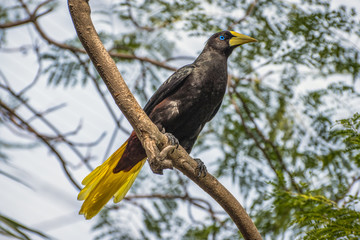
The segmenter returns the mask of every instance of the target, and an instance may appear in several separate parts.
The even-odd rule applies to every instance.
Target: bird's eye
[[[225,38],[222,34],[219,38],[220,40],[224,40]]]

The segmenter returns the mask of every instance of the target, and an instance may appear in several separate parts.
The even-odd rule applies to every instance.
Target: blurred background
[[[241,202],[265,239],[360,239],[360,206],[359,201],[360,179],[360,83],[360,2],[333,0],[266,1],[262,0],[162,0],[107,0],[90,2],[94,24],[107,49],[111,54],[128,85],[142,106],[161,83],[178,68],[195,60],[209,36],[218,31],[229,29],[254,37],[259,42],[238,47],[229,59],[229,73],[228,90],[219,113],[203,130],[191,155],[204,161],[210,173],[217,177]],[[166,171],[162,176],[153,174],[146,164],[125,200],[115,205],[111,203],[94,219],[87,221],[78,214],[81,204],[76,198],[83,178],[93,169],[100,164],[127,139],[132,129],[115,104],[78,41],[65,1],[2,0],[0,7],[0,239],[241,239],[241,235],[227,214],[207,195],[178,171]]]

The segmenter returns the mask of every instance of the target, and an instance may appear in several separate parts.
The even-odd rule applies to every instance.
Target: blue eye
[[[225,38],[222,34],[219,38],[220,40],[224,40]]]

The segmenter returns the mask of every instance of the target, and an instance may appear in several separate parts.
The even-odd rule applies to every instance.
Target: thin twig
[[[22,6],[29,16],[31,20],[30,22],[32,23],[37,31],[44,40],[50,44],[59,47],[59,48],[68,50],[72,52],[74,52],[86,54],[86,50],[78,48],[67,44],[61,43],[49,37],[40,26],[36,18],[30,17],[33,15],[32,14],[27,6],[24,2],[23,0],[18,0]],[[110,55],[115,58],[136,60],[149,63],[155,66],[172,71],[176,71],[178,69],[176,68],[168,65],[163,62],[152,59],[146,57],[142,57],[134,55],[127,54],[121,53],[111,52]],[[50,1],[45,1],[48,2]]]
[[[280,163],[281,168],[287,173],[290,179],[290,181],[292,185],[298,192],[302,193],[302,190],[295,181],[294,177],[291,172],[287,169],[286,165],[278,149],[275,145],[274,143],[264,136],[253,117],[244,99],[239,93],[235,91],[235,89],[234,85],[230,84],[229,93],[236,96],[241,102],[244,110],[250,120],[254,126],[255,130],[257,134],[265,145],[266,147],[266,144],[270,145],[272,150],[274,151],[279,163]],[[278,177],[280,177],[279,176],[275,167],[272,163],[272,161],[266,150],[262,147],[260,143],[254,135],[248,130],[247,133],[254,139],[255,143],[257,146],[263,153],[268,162],[269,165],[273,170]],[[242,119],[243,126],[246,127],[245,124],[241,111],[234,100],[235,99],[232,99],[232,103],[235,108],[236,112],[239,114]]]
[[[31,83],[22,89],[18,94],[20,96],[24,94],[35,85],[38,81],[41,75],[43,70],[42,65],[42,59],[40,55],[39,46],[35,45],[33,48],[34,51],[36,55],[37,59],[38,68],[34,78]]]
[[[59,131],[58,128],[53,125],[50,121],[45,118],[39,113],[38,113],[36,109],[27,102],[23,97],[18,94],[14,92],[14,90],[9,87],[2,84],[0,84],[0,88],[4,89],[10,94],[14,97],[20,102],[22,103],[21,105],[22,107],[26,107],[34,116],[38,116],[38,120],[42,121],[45,125],[46,125],[55,133],[56,137],[45,137],[48,139],[52,139],[56,138],[58,139],[62,139],[62,142],[66,143],[70,148],[85,164],[88,168],[88,169],[92,170],[91,166],[89,165],[88,164],[85,160],[86,159],[77,148],[75,148],[73,143],[67,140],[64,136],[64,134]],[[3,75],[3,79],[6,83],[6,77],[5,79]]]
[[[91,74],[87,64],[83,61],[77,53],[74,53],[74,54],[80,63],[83,67],[87,75],[88,76],[89,76],[93,83],[97,91],[110,114],[114,121],[117,127],[127,134],[131,134],[130,133],[127,129],[122,126],[121,126],[120,122],[121,118],[118,119],[118,118],[112,108],[108,100],[107,100],[105,95],[101,89],[101,88],[96,78]]]
[[[228,29],[233,29],[234,26],[237,25],[243,21],[247,19],[246,18],[250,16],[252,13],[258,1],[259,0],[254,0],[249,6],[244,16],[242,17],[238,20],[234,22],[230,25],[229,25]]]
[[[231,99],[231,102],[235,109],[235,112],[240,116],[242,125],[244,129],[246,134],[252,139],[254,140],[255,144],[260,150],[262,152],[270,167],[273,171],[278,177],[278,178],[281,176],[279,176],[275,166],[273,164],[270,157],[266,151],[261,145],[261,144],[255,135],[250,131],[245,122],[245,120],[242,112],[239,107],[236,103],[234,99]]]
[[[49,0],[39,4],[32,13],[29,11],[27,11],[28,15],[28,18],[25,19],[12,22],[4,23],[5,24],[0,24],[0,29],[14,28],[15,27],[30,23],[37,20],[39,18],[49,13],[54,9],[52,8],[51,8],[42,13],[38,14],[37,13],[38,10],[43,6],[48,3],[52,1],[53,0]]]
[[[155,28],[144,26],[140,26],[140,25],[134,18],[132,12],[132,6],[130,2],[131,1],[126,1],[127,9],[128,12],[128,16],[130,20],[134,25],[136,27],[141,30],[149,31],[150,32],[155,30]]]
[[[4,103],[0,100],[0,106],[8,112],[8,113],[11,117],[15,117],[23,126],[25,126],[28,131],[32,133],[46,145],[56,156],[60,162],[65,173],[70,181],[74,186],[76,188],[79,190],[81,189],[80,185],[77,183],[67,168],[67,164],[65,160],[60,154],[58,150],[41,134],[36,130],[25,120]]]

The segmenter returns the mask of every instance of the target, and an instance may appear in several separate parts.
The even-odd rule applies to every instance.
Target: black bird
[[[179,69],[163,83],[150,99],[144,108],[145,112],[160,130],[172,134],[185,149],[189,153],[205,124],[213,118],[219,109],[226,90],[227,80],[227,59],[236,47],[249,42],[257,42],[254,38],[232,31],[224,31],[213,34],[208,40],[203,50],[194,62]],[[146,154],[134,130],[127,141],[101,165],[88,175],[81,184],[86,185],[78,195],[78,200],[85,200],[79,214],[84,214],[86,219],[90,219],[97,214],[106,203],[114,196],[114,203],[122,200],[132,185],[146,160]]]

